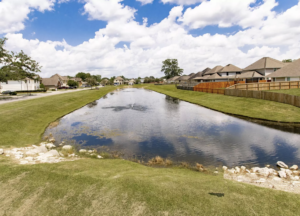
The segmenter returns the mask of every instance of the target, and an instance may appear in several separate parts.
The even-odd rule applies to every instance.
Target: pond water
[[[46,130],[45,135],[52,133],[58,143],[64,141],[78,145],[82,148],[96,148],[100,150],[117,151],[122,152],[124,158],[136,157],[145,161],[158,155],[165,158],[169,158],[177,162],[183,161],[193,163],[197,162],[202,164],[215,166],[224,165],[232,166],[241,165],[258,165],[275,164],[279,159],[289,164],[300,164],[300,131],[299,127],[281,127],[274,125],[264,125],[241,119],[179,100],[153,91],[142,89],[129,88],[115,91],[88,105],[63,117],[57,126]]]

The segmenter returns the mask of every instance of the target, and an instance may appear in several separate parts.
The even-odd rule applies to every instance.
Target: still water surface
[[[64,141],[75,143],[83,148],[96,148],[122,152],[125,158],[137,157],[146,161],[150,158],[158,155],[165,158],[170,158],[174,161],[184,161],[192,163],[197,162],[206,165],[212,165],[216,166],[225,164],[230,166],[241,165],[258,165],[275,164],[279,159],[289,164],[300,164],[300,129],[296,127],[278,128],[270,125],[266,126],[220,113],[161,94],[149,90],[129,88],[113,92],[98,100],[62,118],[57,126],[46,130],[45,135],[52,133],[58,143]]]

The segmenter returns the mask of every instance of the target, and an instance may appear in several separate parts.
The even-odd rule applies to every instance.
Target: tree
[[[114,76],[110,78],[109,81],[110,85],[114,85],[114,81],[116,77]]]
[[[294,62],[293,61],[292,59],[291,59],[286,59],[281,61],[284,63]]]
[[[88,83],[87,84],[91,86],[91,90],[92,88],[92,87],[96,85],[97,83],[97,81],[93,78],[86,78],[86,80],[84,80]]]
[[[45,89],[45,87],[43,83],[41,83],[40,86],[41,89]]]
[[[71,87],[78,87],[79,86],[78,82],[77,82],[73,80],[68,80],[67,85]]]
[[[81,72],[77,73],[75,77],[80,78],[84,81],[86,81],[86,79],[91,77],[91,74],[89,73],[88,73]]]
[[[7,40],[5,37],[4,39],[0,39],[0,63],[4,66],[0,67],[0,82],[7,82],[7,80],[23,80],[26,78],[35,79],[36,74],[34,73],[41,72],[41,67],[39,63],[32,59],[22,51],[18,53],[11,52],[11,53],[4,49],[5,41]]]
[[[101,82],[101,75],[92,75],[91,77],[95,79],[97,82]]]
[[[162,72],[164,72],[166,80],[167,79],[168,79],[175,76],[179,76],[183,73],[183,69],[181,69],[178,65],[178,60],[176,59],[165,59],[167,60],[163,61],[163,65],[161,71]]]

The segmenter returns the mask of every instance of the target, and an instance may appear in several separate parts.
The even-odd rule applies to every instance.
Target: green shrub
[[[17,95],[17,92],[10,92],[10,95]]]

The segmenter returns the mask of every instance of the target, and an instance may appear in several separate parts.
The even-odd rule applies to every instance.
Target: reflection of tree
[[[107,99],[107,94],[102,97],[103,99]]]
[[[179,104],[180,102],[180,100],[176,98],[174,98],[170,96],[166,95],[166,99],[168,102],[169,103]]]
[[[94,101],[88,104],[87,105],[88,108],[92,108],[97,105],[97,101]]]
[[[114,95],[114,92],[111,92],[110,95]]]

